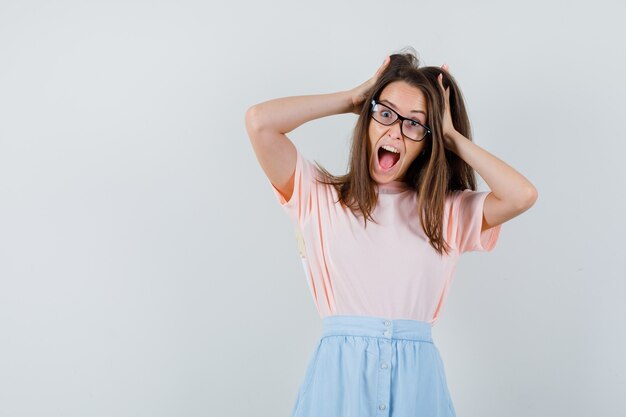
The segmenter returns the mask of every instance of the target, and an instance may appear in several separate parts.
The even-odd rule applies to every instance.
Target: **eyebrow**
[[[385,102],[391,106],[394,107],[395,110],[397,110],[397,107],[392,103],[389,100],[383,99],[378,101],[383,102]],[[425,115],[426,117],[426,113],[424,111],[420,110],[411,110],[411,113],[421,113]]]

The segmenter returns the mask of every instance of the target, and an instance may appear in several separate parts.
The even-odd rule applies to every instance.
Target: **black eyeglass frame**
[[[417,142],[421,142],[427,135],[432,133],[431,129],[425,125],[416,120],[409,118],[404,117],[399,114],[394,110],[388,106],[384,104],[379,102],[374,98],[371,102],[372,105],[371,110],[371,117],[377,122],[381,124],[386,126],[390,126],[400,120],[400,127],[402,135],[408,139]],[[403,132],[403,125],[405,120],[408,120],[414,122],[423,127],[426,131],[424,135],[419,139],[413,139],[407,136]],[[389,124],[382,123],[374,117],[374,108],[377,104],[387,108],[397,116],[396,120]]]

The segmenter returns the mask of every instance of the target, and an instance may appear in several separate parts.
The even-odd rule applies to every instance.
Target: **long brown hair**
[[[444,250],[448,255],[450,247],[443,237],[443,214],[445,198],[450,191],[467,189],[476,190],[476,181],[474,169],[453,152],[444,148],[442,125],[445,99],[437,80],[438,75],[443,73],[443,88],[449,88],[450,111],[455,129],[468,139],[472,140],[469,120],[461,92],[454,78],[445,70],[433,66],[419,67],[419,60],[410,48],[410,52],[404,52],[391,55],[389,64],[371,89],[364,102],[353,132],[348,173],[338,176],[333,175],[315,161],[324,177],[319,182],[336,187],[340,203],[349,208],[357,215],[362,215],[366,228],[368,219],[376,223],[371,214],[377,202],[376,184],[369,173],[370,147],[368,128],[371,121],[371,101],[378,98],[385,87],[392,82],[400,80],[420,89],[427,99],[427,125],[432,133],[423,138],[426,142],[423,149],[406,171],[405,183],[418,194],[418,204],[419,220],[434,249],[442,256]]]

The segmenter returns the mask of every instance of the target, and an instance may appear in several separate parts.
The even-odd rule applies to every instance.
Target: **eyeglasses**
[[[376,121],[384,125],[389,126],[395,123],[399,119],[401,122],[401,133],[407,138],[417,142],[421,141],[427,134],[431,133],[430,129],[416,120],[406,118],[400,115],[395,111],[387,106],[376,101],[377,100],[372,100],[372,118]]]

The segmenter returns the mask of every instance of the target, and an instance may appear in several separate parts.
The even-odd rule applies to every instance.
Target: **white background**
[[[622,416],[626,401],[624,236],[626,204],[623,184],[625,60],[624,6],[617,1],[573,2],[342,2],[58,1],[0,1],[0,416],[288,416],[321,325],[306,283],[291,223],[279,206],[253,152],[243,122],[247,107],[280,96],[328,93],[349,89],[371,77],[386,55],[412,45],[425,65],[448,64],[467,101],[475,142],[525,175],[538,188],[539,198],[530,210],[505,224],[494,252],[470,253],[462,258],[442,316],[432,332],[445,363],[450,391],[459,417]],[[357,115],[347,114],[311,121],[289,134],[302,153],[337,174],[346,172],[350,135]]]

